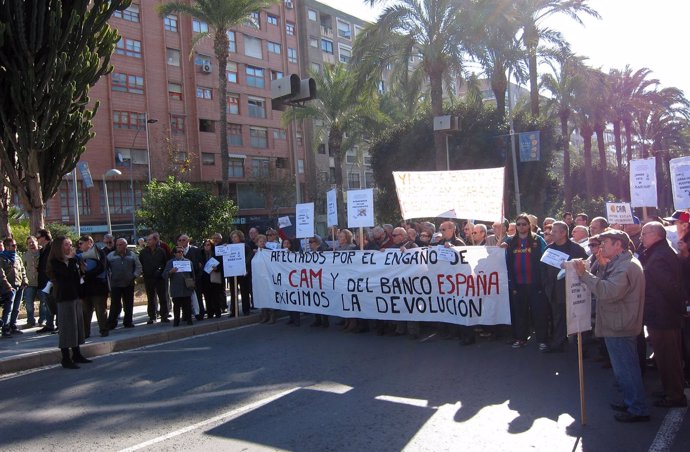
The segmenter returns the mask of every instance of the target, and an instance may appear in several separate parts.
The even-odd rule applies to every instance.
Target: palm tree
[[[613,129],[616,153],[617,167],[617,176],[621,195],[625,193],[628,186],[623,170],[622,159],[623,155],[621,133],[621,126],[625,127],[627,152],[626,153],[627,161],[632,160],[632,127],[633,113],[639,106],[644,105],[645,99],[649,94],[649,90],[655,87],[660,82],[656,79],[647,79],[652,71],[647,68],[641,68],[634,72],[630,66],[626,66],[623,70],[611,69],[608,82],[609,87],[610,121],[613,125]]]
[[[384,121],[383,117],[377,107],[378,102],[375,85],[372,81],[363,85],[359,84],[355,74],[344,64],[339,63],[334,65],[325,65],[321,72],[313,72],[309,75],[314,78],[317,88],[317,98],[300,108],[293,108],[285,112],[282,120],[289,122],[311,119],[318,124],[315,130],[316,139],[322,142],[327,140],[329,153],[334,157],[336,187],[339,222],[346,222],[345,207],[343,200],[343,160],[347,151],[363,141],[369,131],[373,130],[374,126]]]
[[[221,195],[225,197],[229,196],[229,166],[230,160],[228,152],[227,129],[227,85],[226,70],[229,53],[229,43],[228,32],[230,28],[250,20],[252,14],[272,5],[278,0],[195,0],[191,1],[175,1],[159,5],[157,11],[161,17],[176,13],[184,14],[204,22],[208,25],[210,31],[197,34],[194,39],[193,44],[210,35],[212,36],[215,56],[218,61],[218,67],[220,122],[220,145],[222,173]]]
[[[560,13],[565,14],[581,24],[583,23],[578,13],[584,13],[600,19],[599,14],[587,4],[587,0],[514,0],[515,8],[518,14],[517,19],[522,29],[522,39],[527,55],[530,85],[531,111],[534,116],[539,116],[539,101],[537,67],[537,58],[539,41],[543,39],[558,43],[563,41],[560,34],[547,28],[543,28],[541,22],[550,15]]]
[[[491,88],[496,100],[496,110],[505,117],[505,103],[506,93],[509,81],[505,73],[510,70],[517,75],[519,79],[525,76],[522,63],[524,55],[517,36],[519,26],[515,19],[516,13],[513,2],[506,0],[479,0],[476,4],[476,8],[468,19],[472,22],[467,27],[471,33],[468,45],[469,53],[481,64],[490,81]]]
[[[593,131],[596,137],[600,164],[601,174],[602,193],[606,196],[609,192],[608,178],[607,171],[608,165],[606,153],[606,147],[604,133],[607,124],[607,120],[610,115],[610,105],[608,101],[609,94],[608,79],[607,75],[598,69],[591,69],[586,75],[590,93],[590,100],[592,112]]]
[[[571,211],[573,194],[570,170],[570,130],[569,122],[573,113],[575,95],[583,81],[582,77],[585,57],[576,56],[566,47],[562,47],[558,50],[553,52],[547,62],[553,72],[542,75],[542,86],[554,96],[548,101],[547,105],[555,110],[555,114],[560,121],[561,131],[560,142],[563,154],[563,179],[565,210]]]
[[[397,0],[393,5],[386,7],[376,22],[367,26],[357,39],[353,51],[353,59],[360,81],[368,80],[374,74],[381,74],[388,64],[393,68],[392,78],[409,71],[423,72],[427,78],[430,87],[431,109],[432,115],[437,116],[443,113],[443,88],[444,80],[448,80],[461,72],[466,37],[463,25],[462,17],[472,3],[465,0],[428,0],[421,2],[414,0]],[[435,134],[434,139],[436,169],[446,169],[446,155],[445,142],[441,134]],[[366,0],[371,4],[385,3],[385,0]]]

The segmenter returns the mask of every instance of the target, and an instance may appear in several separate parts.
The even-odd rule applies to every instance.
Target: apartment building
[[[94,183],[89,189],[78,173],[76,196],[82,233],[89,233],[98,237],[107,232],[104,181],[106,181],[113,230],[117,235],[131,236],[135,227],[134,210],[141,205],[142,189],[151,179],[163,179],[171,174],[195,184],[208,183],[217,191],[221,180],[220,133],[218,95],[218,71],[222,71],[228,79],[228,137],[231,161],[229,173],[231,196],[239,207],[237,222],[241,225],[267,224],[276,216],[294,212],[294,206],[275,206],[257,191],[253,183],[258,178],[287,173],[288,178],[298,171],[300,184],[305,182],[305,143],[303,131],[281,123],[281,112],[271,110],[270,81],[292,73],[301,74],[300,35],[295,2],[286,0],[254,15],[254,22],[238,26],[228,33],[231,51],[227,68],[220,68],[214,55],[212,37],[207,37],[192,46],[195,36],[210,29],[207,24],[183,15],[172,15],[162,18],[155,11],[156,1],[135,0],[130,7],[111,18],[110,23],[122,36],[111,61],[114,67],[112,74],[101,79],[91,91],[90,98],[101,103],[93,122],[95,135],[79,161],[88,164]],[[75,224],[75,201],[74,176],[66,175],[58,194],[48,202],[46,221]]]

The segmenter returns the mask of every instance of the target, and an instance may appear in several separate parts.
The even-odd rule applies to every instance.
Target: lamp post
[[[133,174],[133,151],[141,128],[137,128],[137,131],[132,142],[132,145],[130,149],[130,159],[129,163],[130,169],[130,179],[131,203],[132,215],[132,240],[136,242],[136,232],[137,230],[136,223],[135,192]],[[149,143],[148,124],[153,124],[158,122],[158,120],[148,118],[148,114],[144,113],[145,120],[144,125],[146,132],[146,144],[147,160],[148,182],[151,182],[151,169],[150,150]]]
[[[158,120],[156,119],[150,119],[146,116],[147,118],[145,127],[146,129],[146,142],[147,158],[148,178],[148,182],[151,182],[152,177],[151,172],[150,146],[149,139],[149,133],[148,124],[154,124],[158,122]]]
[[[107,177],[118,176],[122,174],[122,172],[116,169],[110,169],[104,174],[103,179],[105,200],[106,212],[107,224],[108,234],[112,234],[111,220],[109,204],[109,200],[107,188]]]

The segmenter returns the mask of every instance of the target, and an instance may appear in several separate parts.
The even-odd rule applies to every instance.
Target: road
[[[73,372],[55,366],[2,379],[0,448],[7,451],[22,450],[169,450],[426,451],[642,451],[650,450],[669,410],[653,409],[652,422],[627,426],[614,421],[608,403],[616,397],[611,373],[592,361],[585,360],[587,426],[580,425],[576,348],[572,347],[564,354],[540,354],[534,345],[516,351],[501,341],[485,341],[469,348],[433,335],[416,342],[405,338],[343,333],[337,328],[290,327],[283,320],[275,325],[255,325],[101,357]],[[676,411],[681,431],[671,450],[690,451],[690,436],[684,410]],[[651,390],[657,375],[648,374],[646,384]]]

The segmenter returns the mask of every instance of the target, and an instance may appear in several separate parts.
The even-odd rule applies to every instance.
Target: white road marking
[[[437,407],[429,407],[428,400],[401,397],[384,395],[380,395],[375,397],[376,400],[379,400],[408,405],[427,408],[427,407],[435,409]]]
[[[197,423],[186,427],[152,439],[147,441],[121,450],[120,452],[130,452],[142,449],[186,433],[213,423],[231,420],[275,401],[302,388],[296,387],[277,394],[237,408]]]
[[[341,395],[346,393],[353,389],[353,387],[335,382],[320,382],[315,384],[303,387],[303,389],[330,393],[337,394]]]
[[[683,408],[678,408],[670,409],[668,413],[666,414],[657,434],[649,449],[649,452],[664,452],[670,450],[676,435],[683,421],[687,408],[687,407]]]

